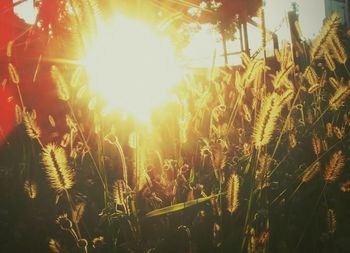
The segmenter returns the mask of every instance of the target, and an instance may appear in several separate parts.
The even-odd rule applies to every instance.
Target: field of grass
[[[276,50],[274,58],[252,57],[242,53],[242,66],[228,67],[211,67],[196,71],[188,68],[185,78],[172,90],[177,99],[154,110],[149,123],[141,123],[132,117],[123,117],[120,112],[103,113],[105,101],[89,89],[89,75],[83,65],[68,63],[81,49],[70,46],[81,39],[80,34],[55,26],[44,26],[40,32],[32,30],[25,38],[9,42],[0,59],[1,104],[4,108],[0,114],[3,125],[0,150],[0,252],[51,252],[55,253],[84,252],[199,252],[245,252],[249,253],[286,252],[350,252],[350,137],[350,76],[348,60],[349,36],[343,28],[337,15],[332,15],[326,21],[319,35],[312,41],[299,40],[295,48],[288,44]],[[91,32],[85,26],[77,32]],[[262,41],[261,51],[265,51],[266,41]],[[266,40],[266,32],[262,28],[262,39]],[[86,19],[85,24],[93,21]]]

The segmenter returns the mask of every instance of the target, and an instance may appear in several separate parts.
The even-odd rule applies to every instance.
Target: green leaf
[[[195,178],[195,172],[193,167],[192,166],[190,173],[189,182],[192,183],[194,182]]]
[[[145,215],[148,218],[163,215],[172,213],[183,210],[189,207],[194,206],[207,201],[211,199],[220,195],[220,194],[215,194],[217,195],[213,195],[206,197],[200,198],[193,200],[185,202],[180,203],[166,207],[154,210],[150,212]],[[225,194],[226,193],[221,193],[221,194]]]

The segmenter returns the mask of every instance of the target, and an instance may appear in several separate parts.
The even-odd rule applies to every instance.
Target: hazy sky
[[[300,6],[300,19],[301,27],[305,28],[304,29],[304,32],[306,37],[314,37],[319,31],[322,26],[324,18],[325,18],[325,7],[324,0],[301,0],[297,1]]]
[[[278,25],[282,23],[288,12],[291,8],[291,3],[296,1],[299,6],[299,11],[300,25],[304,35],[307,38],[313,38],[319,31],[322,26],[323,20],[325,17],[325,13],[324,0],[298,0],[294,1],[288,0],[265,0],[266,21],[268,28],[274,30]],[[284,39],[287,39],[289,35],[289,31],[287,28],[287,23],[284,24],[279,31],[279,36]]]
[[[14,11],[18,16],[25,20],[26,23],[30,24],[34,24],[37,14],[37,9],[35,9],[33,5],[33,1],[29,0],[15,6]],[[18,2],[18,0],[13,0],[14,3]]]
[[[310,38],[314,37],[317,33],[322,25],[325,14],[324,0],[296,0],[300,7],[299,9],[300,15],[300,23],[305,37]],[[280,24],[288,11],[290,9],[292,0],[265,0],[266,8],[266,21],[269,28],[273,29]],[[28,0],[15,7],[15,12],[29,23],[34,23],[36,17],[37,11],[33,8],[33,4],[31,0]],[[286,26],[280,30],[280,36],[283,37],[288,36],[288,32],[282,30],[286,30]]]
[[[325,0],[265,0],[265,13],[267,28],[271,31],[276,32],[280,40],[285,40],[290,41],[290,33],[286,17],[289,10],[291,10],[292,2],[296,2],[299,6],[299,16],[301,29],[305,38],[312,39],[317,35],[321,28],[325,17]],[[204,32],[193,35],[189,46],[185,49],[184,53],[190,58],[195,59],[207,58],[208,62],[201,60],[201,65],[210,65],[212,61],[212,53],[214,48],[216,48],[218,53],[222,53],[222,46],[221,42],[216,42],[216,34],[211,34],[207,31],[202,31]],[[28,23],[33,24],[35,21],[37,12],[33,7],[32,0],[27,0],[27,1],[15,7],[15,12]],[[257,29],[249,28],[250,46],[253,51],[260,47],[261,35]],[[228,42],[228,47],[230,52],[238,51],[240,47],[237,39],[236,41]],[[206,44],[202,42],[206,40]]]

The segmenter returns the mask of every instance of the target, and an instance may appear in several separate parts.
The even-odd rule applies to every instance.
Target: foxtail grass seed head
[[[259,161],[258,168],[255,173],[255,177],[256,183],[258,189],[262,189],[268,186],[267,178],[270,171],[270,168],[272,160],[271,156],[268,155],[268,154],[264,154],[259,157]]]
[[[68,86],[61,72],[56,66],[52,66],[51,71],[51,76],[54,81],[55,81],[58,95],[58,98],[65,101],[69,100],[70,96],[70,92],[69,91]]]
[[[24,183],[24,190],[27,195],[30,199],[35,199],[37,195],[37,185],[34,181],[30,180],[26,180]]]
[[[279,71],[277,73],[273,78],[273,85],[275,89],[278,89],[286,85],[284,84],[289,83],[289,81],[288,77],[291,72],[294,68],[294,66],[295,65],[291,64],[286,67],[286,68]]]
[[[61,143],[60,142],[61,147],[65,148],[66,147],[67,147],[70,142],[71,139],[71,135],[69,133],[65,133],[62,138]]]
[[[338,36],[333,36],[330,40],[328,44],[328,46],[332,51],[335,58],[339,63],[344,64],[346,63],[347,59],[347,55],[344,47]]]
[[[245,104],[243,104],[243,109],[244,117],[247,122],[251,122],[251,114],[249,109],[247,105]]]
[[[125,197],[126,191],[127,189],[126,184],[124,180],[117,180],[114,186],[113,192],[114,196],[114,199],[117,205],[124,205],[125,201]]]
[[[78,131],[78,127],[77,125],[71,117],[71,116],[67,114],[66,117],[66,123],[69,128],[70,129],[72,133],[77,133]]]
[[[234,174],[232,174],[229,178],[227,184],[227,209],[231,214],[235,212],[239,206],[239,190],[240,184],[238,175]]]
[[[280,99],[279,97],[281,107],[283,107],[283,106],[288,104],[294,97],[294,89],[287,89],[287,90],[283,92],[280,96]]]
[[[350,88],[349,83],[348,85],[342,86],[337,89],[334,95],[330,98],[329,103],[331,111],[332,110],[338,110],[344,103],[350,94]]]
[[[331,138],[332,136],[333,138],[333,128],[332,123],[329,122],[327,123],[326,124],[327,137]]]
[[[49,180],[51,188],[53,188],[57,193],[67,190],[71,189],[74,184],[74,173],[72,169],[68,167],[68,162],[66,156],[65,150],[61,147],[59,147],[54,144],[48,144],[43,150],[42,157],[42,161],[45,167],[46,174]]]
[[[319,83],[317,74],[316,73],[313,67],[312,66],[308,66],[305,71],[304,74],[305,77],[308,82],[311,86]]]
[[[85,204],[86,206],[85,202],[80,202],[76,204],[72,212],[72,222],[76,224],[78,224],[83,216],[85,211]]]
[[[241,58],[244,66],[249,66],[247,65],[251,64],[252,60],[244,51],[241,55]]]
[[[244,143],[243,146],[243,155],[247,156],[250,155],[252,150],[251,149],[251,145],[248,143]]]
[[[303,174],[301,182],[306,183],[312,180],[319,171],[320,171],[321,165],[319,161],[317,161],[307,168]]]
[[[294,120],[291,116],[288,120],[287,125],[287,130],[290,131],[294,130],[295,126]]]
[[[321,141],[319,137],[315,136],[313,136],[312,139],[312,144],[313,150],[316,156],[319,156],[321,152]]]
[[[326,140],[322,140],[322,147],[324,151],[327,151],[328,149],[328,142]]]
[[[76,97],[78,98],[76,99],[81,99],[87,92],[87,88],[88,90],[87,86],[84,86],[80,87],[80,88],[77,93]]]
[[[345,128],[340,128],[336,126],[333,128],[333,129],[335,136],[339,139],[343,139],[344,137],[345,132]]]
[[[309,109],[308,111],[307,109],[306,118],[306,122],[311,125],[313,122],[314,121],[313,110]]]
[[[218,197],[214,197],[210,199],[210,201],[212,208],[213,213],[218,216],[221,216],[222,212],[221,206],[220,206],[218,201]]]
[[[266,47],[266,27],[265,16],[265,12],[263,7],[262,6],[259,10],[258,14],[261,20],[261,25],[260,29],[261,28],[262,43],[262,47],[265,51]]]
[[[52,115],[49,115],[48,118],[49,122],[52,128],[53,126],[53,129],[56,125],[55,121]]]
[[[296,147],[297,143],[297,141],[296,137],[294,133],[290,133],[288,136],[289,144],[290,148],[292,148],[292,149]]]
[[[327,48],[327,42],[334,36],[336,36],[337,31],[340,24],[340,19],[338,15],[336,14],[332,14],[327,20],[324,24],[321,31],[314,41],[313,42],[311,48],[311,58],[317,58],[321,57]]]
[[[221,170],[225,167],[227,160],[227,153],[226,155],[227,148],[225,143],[223,142],[221,143],[213,143],[215,144],[211,145],[212,157],[212,163],[215,170]]]
[[[338,80],[337,81],[334,77],[330,77],[329,80],[330,83],[335,90],[337,90],[341,85]]]
[[[324,175],[324,179],[327,183],[331,183],[335,181],[339,176],[341,171],[344,166],[344,162],[345,162],[344,156],[341,150],[340,150],[334,153],[333,154],[326,168]]]
[[[272,137],[273,133],[275,129],[276,123],[280,114],[282,106],[281,106],[279,98],[277,94],[272,94],[266,98],[263,102],[258,118],[254,128],[253,135],[253,141],[256,148],[259,148],[269,143]]]
[[[332,209],[328,209],[327,212],[327,221],[329,232],[329,233],[333,234],[335,233],[337,224],[335,211]]]
[[[249,86],[258,76],[264,66],[263,61],[261,60],[252,60],[247,66],[246,70],[243,75],[242,78],[241,82],[243,82],[242,86],[245,88]]]
[[[316,92],[320,87],[321,89],[321,85],[318,83],[314,83],[316,84],[311,85],[308,90],[309,93],[313,93]]]
[[[336,69],[334,61],[329,52],[325,52],[324,56],[326,64],[329,70],[334,71],[335,71],[335,67]]]
[[[16,104],[15,108],[16,124],[19,125],[22,123],[23,119],[23,112],[20,106]]]
[[[14,84],[18,85],[20,81],[18,73],[15,67],[10,63],[8,65],[8,70],[11,80]]]
[[[258,239],[256,235],[255,229],[252,227],[248,227],[247,230],[249,238],[248,240],[247,249],[247,253],[252,253],[257,252],[256,248],[257,246],[257,242],[258,244],[257,239]]]
[[[340,185],[340,190],[343,192],[350,192],[350,180],[348,180],[346,181]]]
[[[264,154],[259,157],[259,167],[258,167],[260,171],[262,171],[264,175],[267,175],[269,173],[270,169],[270,167],[272,160],[271,156],[268,155],[268,154]]]
[[[235,87],[239,94],[244,94],[243,80],[242,82],[241,78],[241,75],[237,69],[235,76]]]
[[[14,42],[13,40],[11,41],[9,41],[7,45],[6,53],[7,57],[11,58],[12,56],[12,50]]]
[[[38,125],[36,121],[36,112],[34,111],[30,112],[26,111],[23,111],[22,118],[23,116],[24,125],[28,136],[32,139],[36,139],[40,138],[41,134],[41,130]]]
[[[63,253],[62,248],[60,244],[57,240],[51,238],[49,241],[49,249],[51,253]]]

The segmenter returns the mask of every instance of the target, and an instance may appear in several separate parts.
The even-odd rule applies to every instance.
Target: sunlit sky
[[[300,26],[304,37],[308,39],[312,39],[317,35],[321,28],[325,17],[325,9],[324,0],[299,0],[295,1],[287,0],[265,0],[265,13],[266,25],[268,30],[276,33],[279,39],[280,44],[284,41],[290,41],[290,34],[289,25],[287,21],[287,13],[292,7],[292,2],[296,2],[299,6],[298,9]],[[223,55],[223,51],[222,42],[218,41],[219,34],[210,27],[210,25],[204,25],[201,30],[190,39],[190,43],[184,51],[184,55],[193,67],[203,67],[212,66],[214,51],[216,56],[215,61],[216,66],[224,66],[224,58],[218,56]],[[249,44],[252,55],[259,48],[261,47],[261,34],[258,28],[248,24],[248,28]],[[239,39],[232,41],[228,41],[227,44],[228,52],[231,53],[240,51]],[[239,57],[235,55],[229,57],[229,64],[235,64],[239,63]],[[268,43],[268,51],[273,52],[272,43]],[[258,23],[261,21],[257,18],[253,19]],[[239,38],[237,33],[236,37]]]
[[[325,9],[324,0],[296,0],[297,4],[299,5],[300,21],[305,37],[312,38],[319,30],[322,24],[325,14]],[[281,23],[291,6],[292,0],[265,0],[265,4],[266,20],[267,26],[272,30]],[[25,20],[27,23],[32,24],[34,23],[36,18],[37,12],[33,5],[33,1],[28,0],[20,4],[15,7],[15,13]],[[14,3],[18,2],[18,0],[13,0]],[[281,36],[288,36],[282,33]]]
[[[312,39],[317,35],[322,25],[325,15],[325,4],[324,0],[265,0],[265,9],[266,25],[268,30],[275,32],[278,36],[280,43],[284,40],[289,41],[290,36],[287,19],[286,19],[288,11],[291,10],[293,1],[298,4],[298,10],[301,29],[305,38]],[[183,51],[183,55],[188,64],[197,67],[205,67],[212,65],[214,52],[216,56],[216,66],[223,65],[223,49],[219,34],[208,25],[203,25],[201,29],[198,33],[192,35],[189,45]],[[37,11],[33,6],[33,1],[28,0],[15,7],[15,13],[26,21],[27,23],[32,24],[35,22]],[[254,53],[261,45],[261,35],[258,29],[248,24],[249,41],[251,52]],[[228,53],[238,52],[240,49],[239,39],[227,42]],[[237,56],[229,57],[229,64],[238,64]],[[268,50],[272,53],[272,44],[268,43]],[[258,23],[261,21],[255,18]],[[19,0],[12,0],[16,2]]]
[[[296,2],[299,6],[299,18],[301,27],[303,33],[306,38],[313,38],[318,32],[322,26],[323,21],[325,17],[325,9],[324,0],[298,0],[294,1],[288,0],[269,0],[265,1],[266,5],[265,8],[266,18],[266,22],[267,26],[270,30],[274,30],[283,20],[286,16],[291,7],[292,2]],[[290,35],[287,33],[286,35],[286,25],[280,29],[282,29],[280,36],[286,38]]]
[[[110,110],[116,109],[132,114],[144,122],[148,120],[153,109],[167,100],[168,92],[172,86],[177,84],[183,78],[183,72],[178,65],[180,61],[176,58],[174,49],[170,39],[157,36],[147,24],[124,17],[117,17],[109,24],[99,21],[98,32],[85,58],[80,61],[86,67],[89,77],[90,88],[97,93],[104,97]],[[189,45],[183,50],[181,63],[191,67],[210,67],[215,59],[214,66],[223,66],[223,48],[220,34],[209,24],[203,24],[200,31],[191,35]],[[291,0],[267,0],[265,4],[266,29],[277,33],[279,40],[291,40],[286,16],[291,7]],[[301,29],[305,38],[312,39],[319,31],[325,16],[325,9],[323,0],[298,0]],[[29,24],[35,23],[37,12],[33,6],[33,1],[29,0],[15,7],[15,13]],[[261,34],[258,28],[248,25],[248,32],[250,47],[253,54],[261,45]],[[228,53],[240,51],[239,39],[227,42]],[[240,58],[238,54],[229,58],[229,64],[240,64]],[[256,19],[257,24],[261,21]]]
[[[38,11],[37,10],[34,6],[33,1],[29,0],[26,1],[21,3],[15,6],[14,10],[15,14],[19,16],[20,18],[24,19],[26,23],[30,24],[34,24],[35,22]],[[20,1],[18,0],[13,0],[13,2],[14,4]]]

